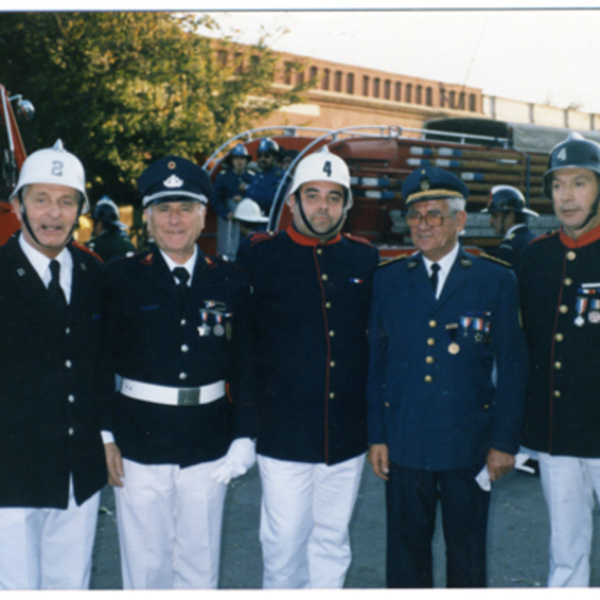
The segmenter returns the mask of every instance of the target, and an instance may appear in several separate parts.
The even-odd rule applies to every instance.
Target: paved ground
[[[490,587],[536,587],[545,585],[548,569],[547,548],[549,533],[546,510],[538,478],[521,472],[513,472],[495,484],[491,503],[488,542],[488,579]],[[258,537],[260,490],[260,482],[256,466],[250,472],[230,484],[224,516],[220,588],[233,589],[255,589],[261,587],[261,553]],[[365,469],[351,529],[354,558],[346,582],[346,588],[382,588],[385,584],[385,525],[384,484],[374,476],[368,464]],[[103,492],[102,511],[99,518],[91,588],[96,589],[121,589],[121,583],[116,525],[112,490],[107,487]],[[443,538],[438,517],[438,525],[434,542],[435,587],[445,586]],[[592,585],[600,586],[600,539],[597,539],[593,562]],[[595,517],[597,531],[600,517],[597,513]]]

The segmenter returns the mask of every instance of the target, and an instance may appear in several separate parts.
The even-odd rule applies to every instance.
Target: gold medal
[[[448,347],[448,351],[449,353],[454,355],[459,353],[460,349],[460,347],[456,342],[452,342]]]

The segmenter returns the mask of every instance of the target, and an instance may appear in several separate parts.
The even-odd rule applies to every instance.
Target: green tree
[[[286,93],[274,92],[272,88],[277,58],[262,39],[252,46],[239,46],[224,37],[210,38],[195,34],[199,26],[217,28],[208,15],[155,12],[47,12],[43,13],[0,13],[0,81],[13,93],[21,93],[33,102],[36,108],[36,119],[23,130],[28,151],[52,145],[57,137],[84,162],[93,199],[106,192],[120,203],[138,203],[135,181],[147,164],[160,156],[175,154],[191,159],[210,155],[217,146],[283,105],[302,101],[302,93],[309,85],[298,86]]]

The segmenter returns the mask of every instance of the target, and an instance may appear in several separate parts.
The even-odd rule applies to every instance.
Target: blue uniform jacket
[[[512,270],[486,259],[474,257],[461,249],[445,283],[439,300],[435,300],[422,257],[418,255],[381,266],[375,276],[369,329],[370,363],[368,394],[369,410],[369,443],[388,445],[390,460],[402,467],[440,471],[467,468],[484,463],[489,447],[514,454],[518,449],[527,371],[527,355],[524,335],[519,324],[517,284]],[[458,352],[452,353],[449,346],[458,344]],[[493,380],[494,362],[497,370],[496,385]]]
[[[514,271],[518,275],[520,268],[520,261],[522,253],[526,246],[536,237],[534,233],[524,225],[514,230],[510,235],[505,238],[494,252],[494,256],[509,263]]]
[[[233,437],[256,437],[253,406],[244,400],[251,392],[251,350],[248,326],[249,289],[246,276],[238,267],[198,252],[189,298],[185,308],[181,308],[176,284],[158,248],[153,244],[149,251],[111,262],[106,267],[108,318],[106,355],[113,372],[123,377],[146,383],[182,388],[203,386],[224,379],[228,382],[229,394],[209,404],[190,406],[169,406],[128,398],[120,394],[111,396],[103,428],[111,430],[124,457],[145,464],[177,464],[184,466],[217,459],[224,455]],[[219,323],[226,333],[216,336],[214,328]],[[202,325],[212,328],[209,333],[200,334]]]
[[[244,196],[253,200],[258,203],[264,213],[268,215],[276,194],[280,181],[283,176],[283,171],[277,167],[274,166],[266,172],[259,172],[253,179],[251,183],[245,192]]]
[[[259,454],[282,460],[334,464],[359,455],[367,450],[366,411],[366,388],[368,355],[367,326],[372,280],[378,261],[378,250],[366,241],[340,235],[323,245],[315,238],[304,236],[291,227],[277,234],[255,234],[250,248],[242,255],[243,265],[248,271],[253,289],[256,370],[260,420],[257,448]]]
[[[210,198],[210,204],[220,218],[225,219],[231,211],[227,201],[237,195],[246,197],[247,193],[239,191],[239,186],[241,182],[251,183],[255,175],[246,170],[243,174],[237,176],[232,169],[219,173],[215,181],[212,194]]]
[[[527,447],[554,455],[600,458],[600,322],[600,226],[574,240],[559,231],[539,237],[527,247],[522,257],[521,273],[519,279],[522,298],[523,324],[529,347],[531,366],[525,412],[523,444]]]

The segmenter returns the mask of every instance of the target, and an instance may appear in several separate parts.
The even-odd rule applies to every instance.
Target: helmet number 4
[[[332,165],[330,161],[326,161],[324,164],[323,168],[323,172],[325,172],[329,178],[332,174]]]

